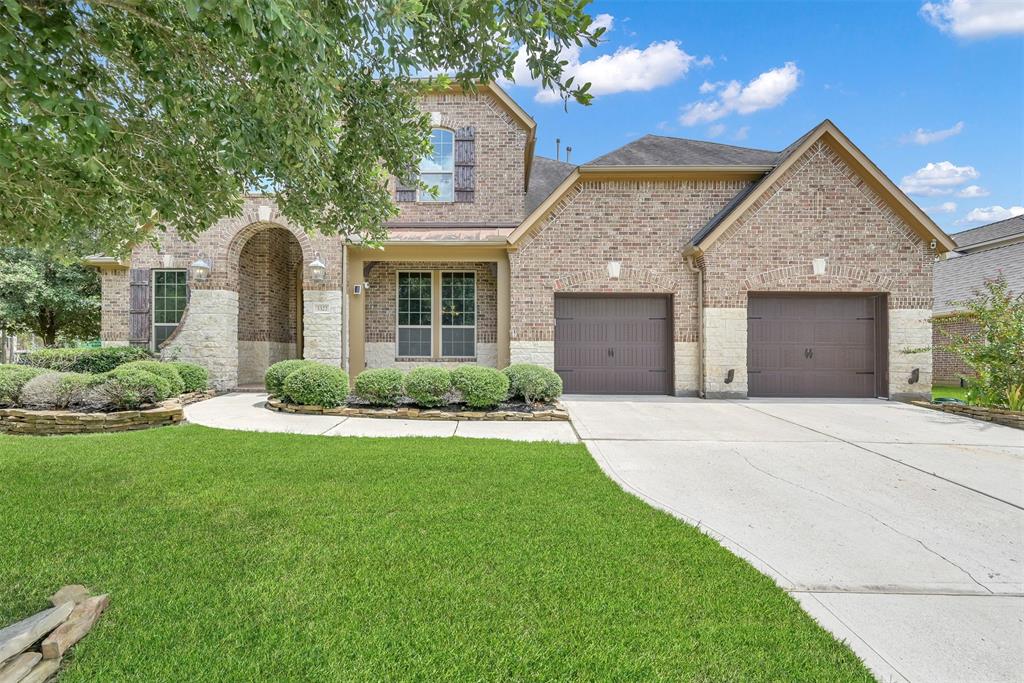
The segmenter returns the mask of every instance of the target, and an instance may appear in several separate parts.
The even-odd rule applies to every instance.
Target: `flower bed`
[[[270,398],[265,405],[270,410],[290,413],[394,419],[448,420],[466,421],[472,420],[523,421],[569,421],[568,412],[558,403],[540,408],[531,408],[523,404],[511,404],[492,410],[473,410],[458,406],[446,406],[435,408],[419,408],[414,406],[376,407],[364,405],[348,405],[330,408],[315,406],[293,404]]]
[[[984,421],[1024,430],[1024,412],[1012,411],[1007,409],[955,403],[933,403],[925,401],[912,401],[914,405]]]

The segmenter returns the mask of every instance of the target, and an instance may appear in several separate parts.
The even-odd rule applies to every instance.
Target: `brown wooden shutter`
[[[471,126],[458,129],[455,134],[454,153],[454,186],[456,202],[473,202],[475,191],[475,128]]]
[[[131,269],[129,281],[129,341],[131,345],[149,346],[151,330],[151,273],[150,269]]]
[[[400,178],[396,178],[396,202],[416,202],[418,171],[412,168],[409,172],[406,182]]]

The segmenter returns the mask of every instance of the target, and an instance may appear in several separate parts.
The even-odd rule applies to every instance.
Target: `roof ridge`
[[[773,150],[735,145],[727,143],[676,136],[663,135],[651,133],[647,133],[638,139],[626,144],[630,144],[646,137],[653,137],[665,139],[704,143],[722,147],[727,147],[738,150],[753,151],[775,154],[779,154],[782,150]]]

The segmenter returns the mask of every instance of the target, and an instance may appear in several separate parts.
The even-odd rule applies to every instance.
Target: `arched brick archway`
[[[289,233],[300,249],[302,270],[302,287],[309,289],[311,285],[305,265],[312,261],[316,252],[307,233],[286,223],[281,222],[257,221],[248,224],[242,227],[233,234],[227,246],[225,260],[224,280],[223,284],[224,288],[237,291],[239,282],[239,265],[242,251],[253,237],[264,231],[274,229],[281,230]]]

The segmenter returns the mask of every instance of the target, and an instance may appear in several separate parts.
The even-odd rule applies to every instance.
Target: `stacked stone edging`
[[[925,401],[912,401],[914,405],[984,421],[1024,430],[1024,412],[1013,411],[1001,408],[947,403],[933,403]]]
[[[569,421],[569,413],[558,403],[547,409],[530,412],[524,412],[508,410],[482,411],[465,410],[459,411],[449,411],[438,409],[424,409],[412,407],[383,408],[371,407],[351,407],[345,406],[330,408],[285,403],[274,399],[268,399],[265,405],[267,409],[286,413],[358,417],[389,419],[450,420],[461,421]]]
[[[183,420],[183,406],[215,396],[214,390],[184,394],[147,409],[103,413],[97,412],[87,413],[56,410],[33,410],[18,408],[0,408],[0,433],[34,435],[76,434],[130,431],[177,424]]]

